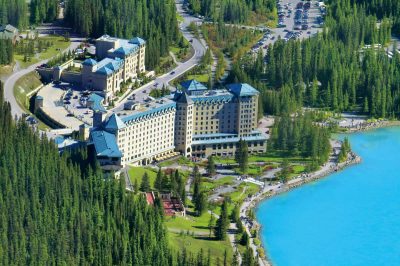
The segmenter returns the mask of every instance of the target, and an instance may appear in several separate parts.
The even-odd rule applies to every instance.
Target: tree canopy
[[[178,23],[176,17],[176,9],[174,1],[170,0],[158,1],[160,0],[107,0],[69,0],[66,7],[65,22],[69,24],[75,31],[85,36],[99,37],[104,34],[124,38],[131,38],[137,36],[144,38],[147,42],[146,53],[146,67],[152,69],[160,63],[160,57],[168,54],[169,47],[174,41],[179,39]]]
[[[60,155],[53,141],[40,137],[30,129],[24,121],[13,122],[10,105],[3,102],[3,93],[0,87],[0,170],[0,265],[27,265],[31,264],[52,265],[56,264],[75,265],[83,264],[100,265],[171,265],[171,256],[159,206],[148,206],[143,196],[136,196],[126,192],[124,180],[105,179],[98,167],[89,161],[86,150]]]
[[[362,5],[351,5],[349,0],[332,1],[328,9],[328,13],[323,31],[315,37],[303,41],[293,40],[287,42],[280,40],[270,46],[266,58],[261,53],[255,58],[245,58],[234,65],[229,81],[237,81],[250,83],[262,91],[262,99],[261,104],[264,111],[273,114],[292,113],[304,106],[326,108],[339,112],[344,111],[363,110],[368,114],[375,117],[400,117],[400,54],[394,52],[392,57],[388,56],[387,51],[382,46],[389,43],[391,38],[391,21],[385,18],[378,22],[376,15],[366,11],[366,7]]]

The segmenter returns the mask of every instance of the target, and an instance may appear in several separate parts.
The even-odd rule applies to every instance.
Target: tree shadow
[[[205,226],[191,226],[198,229],[205,229],[209,230],[209,227]]]
[[[203,236],[196,236],[193,238],[200,240],[214,241],[218,241],[215,237]]]

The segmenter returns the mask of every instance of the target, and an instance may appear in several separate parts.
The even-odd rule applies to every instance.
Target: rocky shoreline
[[[260,202],[289,191],[293,189],[314,181],[325,177],[333,173],[340,171],[349,166],[361,163],[361,157],[352,152],[350,152],[346,161],[341,163],[337,163],[329,166],[325,165],[319,170],[309,174],[305,174],[288,182],[288,183],[277,189],[270,191],[266,187],[267,191],[261,191],[254,196],[245,201],[242,205],[241,210],[241,214],[245,215],[248,210],[251,209],[257,208],[257,206]],[[261,248],[264,248],[265,258],[259,258],[259,265],[267,266],[272,265],[265,248],[261,243]],[[261,226],[255,219],[252,223],[252,227],[250,229],[250,224],[244,223],[247,232],[250,233],[251,229],[255,227],[257,228],[261,228]],[[257,251],[257,247],[254,243],[252,238],[251,240],[250,246],[252,246],[253,251]]]
[[[349,127],[341,127],[344,128],[346,130],[345,133],[349,133],[362,132],[376,129],[380,128],[396,126],[400,126],[400,121],[396,120],[380,120],[382,121],[370,122],[365,122]]]

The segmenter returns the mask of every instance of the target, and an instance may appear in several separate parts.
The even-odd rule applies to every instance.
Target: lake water
[[[323,179],[306,185],[263,202],[259,206],[257,212],[257,219],[262,225],[262,240],[274,265],[318,266],[383,265],[400,265],[400,128],[385,128],[363,133],[351,134],[349,137],[353,150],[364,159],[361,164],[353,166]]]

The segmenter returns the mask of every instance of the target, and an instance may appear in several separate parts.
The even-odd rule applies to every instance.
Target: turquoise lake
[[[262,202],[257,209],[257,219],[262,225],[262,241],[274,265],[283,266],[294,265],[298,266],[363,265],[400,265],[400,128],[387,128],[367,132],[348,135],[353,150],[362,157],[362,163],[351,167],[320,180]]]

